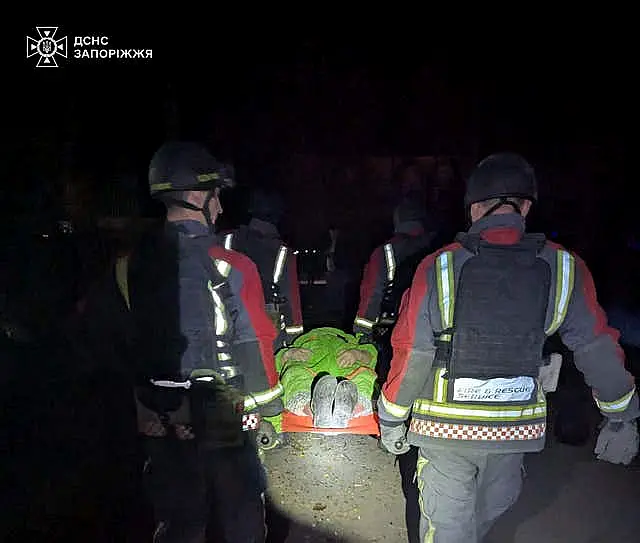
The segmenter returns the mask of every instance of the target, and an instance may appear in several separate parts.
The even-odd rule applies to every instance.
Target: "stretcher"
[[[266,419],[272,423],[277,433],[314,433],[330,435],[335,434],[351,434],[379,436],[379,423],[374,401],[374,409],[372,413],[359,415],[351,418],[346,428],[342,427],[337,428],[315,427],[312,415],[302,415],[298,409],[294,412],[288,410],[285,401],[285,408],[281,415]],[[369,387],[371,387],[371,396],[375,396],[376,384],[372,381],[376,378],[374,369],[376,361],[377,353],[373,345],[360,346],[356,337],[334,328],[321,327],[310,331],[297,339],[292,346],[305,348],[314,345],[313,342],[323,337],[337,337],[342,345],[348,344],[353,347],[375,353],[372,362],[340,369],[323,366],[322,370],[338,377],[348,379],[366,387],[362,393],[365,397],[369,396]],[[281,382],[285,388],[285,399],[287,395],[287,379],[283,378],[287,368],[281,365],[277,358],[277,365],[280,372]],[[334,354],[332,350],[320,352],[325,361],[327,353]],[[372,372],[374,377],[366,377],[362,380],[363,375],[371,375]]]
[[[290,411],[285,408],[281,415],[273,417],[265,417],[271,423],[278,434],[287,433],[314,433],[330,435],[335,434],[344,434],[367,435],[379,437],[380,433],[379,426],[379,420],[376,412],[366,415],[358,416],[351,419],[346,428],[328,428],[324,427],[320,428],[314,426],[313,421],[313,417],[309,415],[305,416],[296,414]]]
[[[310,433],[331,434],[351,434],[380,436],[378,417],[376,413],[353,418],[351,419],[347,428],[318,428],[313,426],[313,420],[311,416],[300,416],[285,410],[282,415],[281,422],[281,430],[285,433],[306,432]]]

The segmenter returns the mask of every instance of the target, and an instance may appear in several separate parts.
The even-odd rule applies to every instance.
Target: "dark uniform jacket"
[[[285,301],[280,304],[281,320],[277,325],[279,335],[276,341],[276,349],[281,347],[285,344],[291,344],[295,338],[304,332],[303,324],[297,268],[297,259],[289,247],[282,242],[275,226],[269,223],[254,218],[247,225],[221,235],[222,243],[225,248],[240,252],[249,257],[256,265],[261,278],[266,304],[272,304],[276,295],[280,297]]]
[[[607,319],[597,300],[595,287],[589,269],[578,256],[540,236],[524,234],[524,220],[517,214],[488,216],[476,222],[466,234],[424,259],[418,268],[410,288],[403,297],[400,315],[392,335],[393,355],[390,372],[378,403],[381,424],[393,425],[410,418],[408,440],[416,446],[465,447],[496,452],[529,452],[543,449],[546,430],[546,405],[545,394],[535,373],[536,357],[541,357],[544,338],[558,332],[566,346],[574,352],[575,363],[592,389],[595,402],[604,416],[618,420],[632,420],[640,415],[633,377],[625,370],[623,353],[618,342],[619,333],[607,325]],[[504,267],[478,266],[482,262],[502,262]],[[519,250],[527,242],[532,250]]]
[[[264,295],[255,265],[245,256],[217,245],[205,226],[195,221],[167,223],[164,231],[149,234],[126,259],[119,258],[113,271],[95,294],[85,301],[82,317],[76,328],[79,346],[91,349],[91,356],[122,361],[139,380],[185,380],[196,370],[214,370],[228,376],[241,375],[246,410],[259,409],[266,416],[280,412],[282,390],[275,367],[273,345],[276,335],[274,327],[264,310]]]
[[[370,334],[380,314],[386,284],[393,279],[396,268],[402,264],[403,260],[411,256],[415,250],[421,250],[430,243],[433,238],[433,234],[427,232],[418,224],[412,222],[399,225],[393,237],[373,251],[364,269],[360,289],[360,300],[353,326],[353,333]]]

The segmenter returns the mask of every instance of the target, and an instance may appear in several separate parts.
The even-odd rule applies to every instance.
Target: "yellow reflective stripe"
[[[419,492],[418,493],[418,498],[421,515],[427,520],[428,525],[428,529],[424,539],[423,543],[433,543],[436,530],[430,518],[427,514],[424,506],[423,493],[425,481],[424,480],[422,474],[423,469],[428,465],[429,461],[420,454],[418,454],[416,469],[416,478]]]
[[[224,277],[228,277],[231,271],[231,265],[227,262],[223,260],[217,259],[215,259],[214,262],[217,271]]]
[[[384,251],[387,270],[387,280],[390,281],[394,280],[395,274],[396,266],[393,248],[392,244],[389,243],[384,245]]]
[[[273,283],[278,284],[281,278],[284,267],[285,262],[288,249],[283,245],[279,248],[276,260],[273,275]]]
[[[119,257],[116,261],[115,270],[116,280],[120,291],[124,299],[128,309],[131,309],[129,293],[128,282],[128,256]]]
[[[450,329],[453,325],[454,295],[453,256],[452,251],[446,251],[439,256],[436,262],[436,275],[437,281],[438,299],[443,329]],[[442,340],[448,340],[444,337],[441,337]]]
[[[565,319],[574,284],[575,272],[575,259],[569,252],[562,250],[558,250],[556,255],[557,267],[556,294],[554,304],[554,312],[551,324],[545,332],[548,336],[555,333]]]
[[[221,297],[216,291],[210,279],[207,286],[214,302],[215,324],[215,332],[217,336],[221,336],[226,333],[228,326],[226,315],[225,307]]]
[[[448,385],[448,380],[443,378],[443,377],[446,372],[446,368],[438,368],[435,373],[434,382],[434,392],[433,397],[435,402],[441,403],[445,403],[447,399]]]
[[[380,397],[383,405],[386,411],[393,416],[397,418],[404,419],[407,415],[410,409],[409,407],[404,407],[389,401],[381,392]]]
[[[360,317],[356,317],[355,321],[354,321],[356,325],[359,325],[366,328],[371,329],[372,329],[375,323],[376,322]]]
[[[228,233],[230,234],[225,235],[224,240],[224,245],[225,249],[230,250],[232,249],[232,245],[233,233]]]
[[[219,174],[215,172],[211,172],[213,173],[201,174],[196,176],[198,182],[205,182],[217,180],[220,178]]]
[[[609,413],[614,413],[621,412],[627,409],[633,397],[636,390],[635,387],[632,390],[617,400],[611,402],[607,402],[601,401],[596,398],[594,398],[597,405],[602,412]]]
[[[231,360],[231,355],[227,353],[219,353],[217,356],[218,360],[223,361]]]
[[[172,188],[172,184],[169,182],[164,182],[166,183],[161,183],[151,184],[150,186],[151,192],[159,191],[164,190],[168,190]]]
[[[515,421],[541,418],[546,416],[546,403],[540,403],[523,406],[505,407],[504,405],[500,406],[470,405],[466,406],[447,404],[438,404],[429,400],[423,399],[419,399],[414,402],[413,411],[418,414],[435,416],[445,418],[460,419],[478,421]]]
[[[247,410],[253,409],[257,406],[267,404],[281,396],[284,391],[282,384],[278,383],[274,388],[264,391],[252,394],[246,395],[244,399],[244,409]]]
[[[291,334],[296,334],[304,332],[304,328],[301,324],[300,326],[290,326],[285,328],[286,333]]]

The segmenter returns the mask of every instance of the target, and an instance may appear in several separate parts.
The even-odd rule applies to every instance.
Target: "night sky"
[[[29,185],[44,183],[64,164],[63,141],[76,169],[104,175],[125,170],[143,176],[150,156],[166,135],[166,104],[174,102],[180,114],[180,136],[206,141],[220,158],[233,160],[240,171],[252,172],[274,164],[294,152],[387,155],[475,154],[479,157],[499,149],[519,150],[543,169],[566,168],[567,157],[576,145],[596,145],[613,173],[607,182],[622,188],[630,149],[629,134],[634,103],[634,74],[627,69],[631,53],[624,42],[568,39],[559,45],[526,35],[517,43],[494,39],[492,47],[469,36],[467,45],[451,40],[430,43],[419,35],[401,38],[379,37],[339,44],[326,34],[322,38],[286,37],[277,31],[245,34],[227,39],[206,32],[178,33],[133,30],[116,32],[104,26],[64,26],[68,34],[108,34],[114,46],[154,48],[154,59],[143,61],[73,61],[54,70],[34,68],[35,62],[21,54],[16,71],[15,98],[8,114],[15,120],[9,141],[10,175],[27,180]]]
[[[235,152],[237,147],[259,146],[263,139],[298,148],[305,145],[315,149],[378,151],[412,147],[424,154],[437,138],[455,144],[470,136],[471,126],[489,146],[504,139],[542,147],[570,141],[611,142],[619,138],[634,91],[633,76],[626,68],[624,51],[616,44],[567,40],[562,46],[524,44],[499,47],[430,44],[419,39],[381,39],[338,45],[328,40],[256,36],[254,45],[237,39],[218,48],[215,39],[194,31],[194,36],[132,32],[117,32],[104,28],[113,45],[154,47],[153,60],[122,61],[76,60],[56,70],[34,69],[32,59],[22,58],[18,95],[24,100],[31,129],[36,132],[54,119],[79,117],[83,137],[113,139],[130,143],[153,138],[169,87],[179,102],[187,133],[197,136],[209,136],[213,125],[222,126],[214,136]],[[94,26],[66,27],[69,34],[100,33]],[[70,101],[77,107],[71,114],[67,108]]]

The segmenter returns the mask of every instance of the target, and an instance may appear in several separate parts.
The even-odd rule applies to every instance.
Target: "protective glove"
[[[389,453],[396,455],[401,455],[409,452],[410,448],[406,438],[406,427],[404,423],[390,426],[381,423],[380,427],[381,435],[381,444]]]
[[[289,362],[305,362],[309,360],[313,354],[313,351],[309,349],[296,347],[287,347],[283,352],[281,359],[282,363]]]
[[[624,421],[608,420],[601,429],[597,441],[596,446],[594,451],[598,459],[615,464],[621,464],[628,465],[638,453],[640,439],[638,434],[637,421]]]
[[[341,368],[345,368],[353,366],[357,364],[368,364],[371,360],[371,354],[365,351],[358,349],[347,349],[339,354],[336,360],[337,366]]]
[[[258,448],[263,451],[275,449],[280,443],[278,436],[272,424],[264,420],[262,420],[256,436],[256,440]]]

